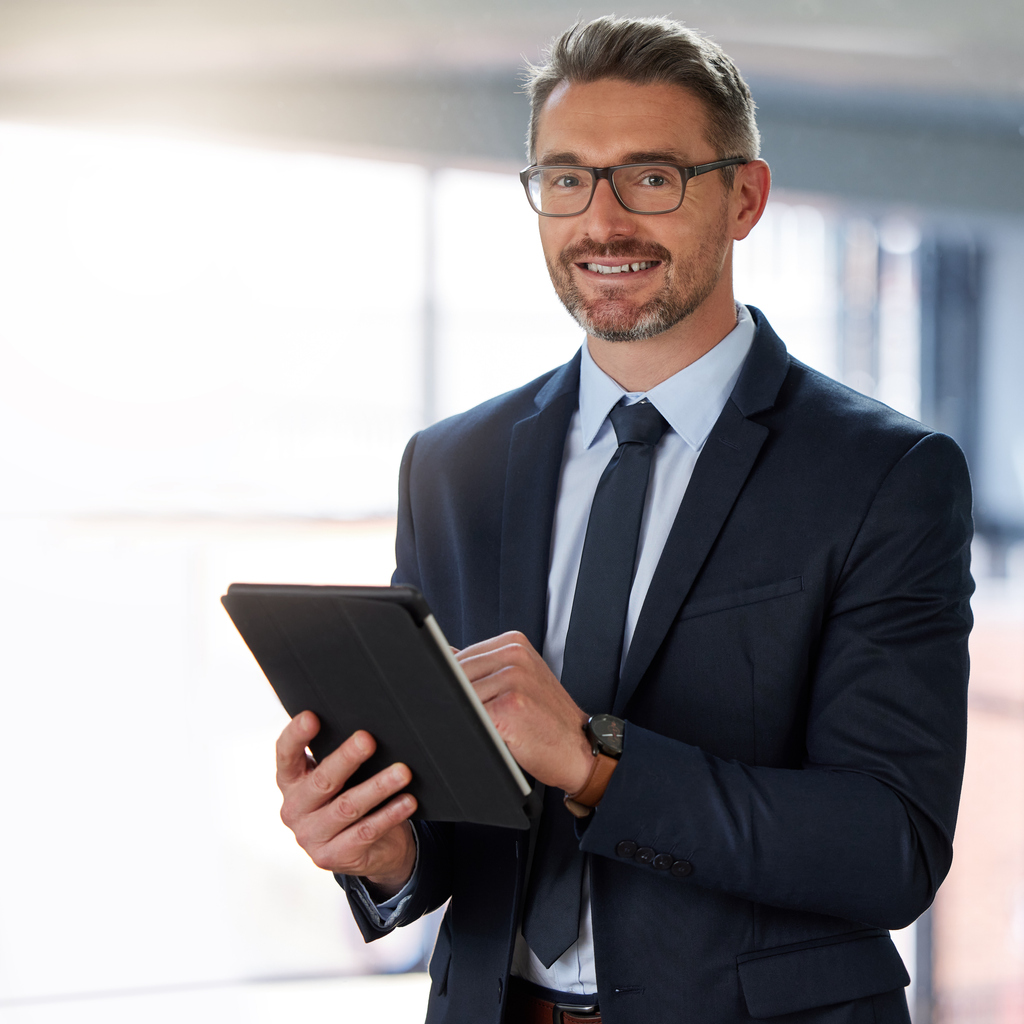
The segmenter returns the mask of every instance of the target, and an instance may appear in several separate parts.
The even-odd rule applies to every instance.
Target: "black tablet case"
[[[423,596],[412,587],[340,587],[257,584],[232,584],[221,600],[290,716],[313,710],[322,726],[309,748],[319,762],[357,729],[367,729],[377,740],[377,751],[348,782],[351,786],[399,760],[409,766],[413,777],[408,789],[419,801],[414,818],[528,828],[523,789],[473,704],[426,623],[430,611]]]

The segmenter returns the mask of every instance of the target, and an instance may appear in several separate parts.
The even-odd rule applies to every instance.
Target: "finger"
[[[528,650],[533,650],[531,643],[525,635],[517,631],[509,631],[498,636],[487,639],[463,648],[456,656],[461,662],[465,657],[470,657],[512,645],[522,647]]]
[[[294,817],[311,813],[330,802],[343,787],[352,775],[376,751],[376,744],[372,736],[364,730],[357,730],[336,749],[308,772],[304,778],[287,793],[288,814]]]
[[[398,793],[411,782],[412,774],[409,768],[401,763],[396,763],[357,785],[342,791],[332,802],[317,813],[310,837],[316,843],[326,843],[370,814],[381,804]]]
[[[343,873],[364,875],[373,873],[372,847],[390,832],[408,819],[417,809],[417,800],[406,792],[358,821],[326,843],[317,852],[317,859],[331,863],[349,865]]]
[[[525,700],[529,692],[528,688],[522,685],[522,676],[514,668],[503,667],[495,671],[470,680],[478,698],[485,706],[496,698],[503,695],[514,695],[521,701]]]
[[[278,737],[276,748],[277,778],[279,787],[283,788],[297,781],[306,775],[308,760],[306,752],[307,744],[319,733],[320,725],[316,715],[308,711],[304,711],[294,717]]]
[[[530,652],[518,644],[511,643],[501,646],[470,654],[468,649],[460,659],[460,664],[468,679],[473,682],[507,668],[519,668],[528,666],[531,659]]]

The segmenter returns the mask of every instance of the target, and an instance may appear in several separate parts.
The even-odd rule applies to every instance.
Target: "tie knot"
[[[609,413],[619,445],[629,442],[655,446],[668,428],[668,424],[652,403],[645,400],[631,405],[616,405]]]

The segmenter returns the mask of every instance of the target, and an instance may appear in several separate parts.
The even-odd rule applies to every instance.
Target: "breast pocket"
[[[803,588],[803,576],[796,576],[778,582],[715,595],[698,597],[684,604],[679,615],[680,620],[684,620],[744,606],[750,605],[801,592]]]
[[[717,756],[749,763],[788,767],[796,758],[794,735],[800,728],[800,703],[806,672],[808,637],[808,597],[803,576],[795,575],[774,582],[726,590],[721,575],[696,587],[692,597],[681,607],[625,714],[633,722],[697,746]]]

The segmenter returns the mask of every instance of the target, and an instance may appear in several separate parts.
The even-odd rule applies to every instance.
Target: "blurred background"
[[[573,354],[582,335],[553,297],[519,181],[527,113],[516,70],[564,26],[609,10],[581,0],[394,0],[385,7],[340,0],[3,0],[0,6],[0,600],[4,828],[0,852],[0,1018],[5,1022],[276,1021],[286,1014],[341,1021],[418,1019],[436,919],[364,947],[334,880],[311,865],[279,821],[272,746],[285,715],[217,601],[233,580],[384,584],[392,571],[396,468],[406,438],[421,426],[523,383]],[[738,299],[760,306],[797,357],[955,437],[967,452],[976,486],[978,535],[969,758],[953,869],[930,913],[896,937],[911,974],[915,1024],[1007,1024],[1024,1020],[1024,350],[1024,8],[1018,0],[687,0],[671,9],[627,2],[616,14],[671,14],[714,36],[738,62],[752,86],[776,189],[763,221],[736,251]]]

